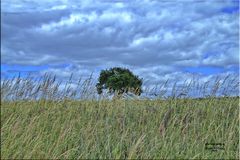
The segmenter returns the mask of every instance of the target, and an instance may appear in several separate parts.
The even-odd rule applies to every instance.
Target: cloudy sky
[[[93,74],[96,78],[100,71],[107,68],[117,66],[130,68],[133,72],[143,78],[151,84],[155,84],[167,79],[180,80],[196,75],[204,79],[212,76],[219,75],[233,74],[239,77],[239,4],[238,0],[141,0],[137,1],[119,0],[101,0],[97,1],[87,0],[12,0],[1,0],[1,76],[8,76],[20,72],[32,72],[39,75],[49,72],[53,73],[62,78],[69,77],[72,72],[77,76]]]

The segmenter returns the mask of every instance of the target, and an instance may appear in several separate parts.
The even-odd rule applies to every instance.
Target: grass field
[[[201,86],[195,85],[200,91],[188,84],[184,87],[180,87],[179,93],[173,86],[172,96],[165,98],[160,98],[152,100],[148,99],[115,99],[101,98],[103,99],[87,98],[93,93],[88,92],[93,90],[92,84],[89,80],[80,82],[71,89],[71,77],[62,88],[54,76],[45,75],[43,78],[34,80],[28,77],[26,78],[17,77],[12,79],[6,79],[1,82],[1,159],[94,159],[98,158],[103,159],[174,159],[178,158],[185,159],[239,159],[239,97],[235,96],[234,97],[226,96],[230,93],[238,93],[239,81],[236,77],[231,78],[229,75],[224,79],[217,78],[209,90],[210,82],[206,82]],[[204,94],[203,99],[194,99],[188,97],[188,92],[192,90]],[[220,98],[216,94],[218,93],[225,95]],[[178,98],[180,95],[185,95],[185,97]],[[162,95],[167,92],[161,90]]]
[[[1,105],[1,159],[29,158],[52,159],[66,158],[70,159],[77,158],[88,158],[92,159],[101,158],[113,159],[126,158],[163,159],[188,158],[206,158],[211,159],[218,158],[237,159],[239,156],[239,121],[238,98],[208,98],[200,100],[183,99],[157,100],[116,100],[110,101],[106,100],[98,101],[77,101],[69,100],[57,102],[47,100],[37,101],[26,101],[4,102]],[[206,143],[224,143],[224,149],[220,149],[215,151],[204,148]]]

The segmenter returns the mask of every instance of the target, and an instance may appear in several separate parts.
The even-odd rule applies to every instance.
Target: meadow
[[[80,99],[72,98],[73,95],[76,96],[76,92],[66,85],[61,90],[59,89],[60,83],[56,83],[55,77],[46,76],[44,79],[34,81],[18,77],[6,80],[1,83],[1,159],[94,159],[98,158],[103,159],[177,159],[239,159],[239,96],[226,96],[228,93],[226,89],[238,89],[239,85],[239,81],[228,81],[232,88],[222,85],[227,81],[223,79],[214,82],[213,88],[209,90],[212,95],[201,98],[191,98],[186,93],[178,95],[186,95],[186,97],[172,96],[166,98],[146,99],[94,99],[84,98]],[[81,87],[81,93],[85,93],[92,89],[88,87],[92,83],[84,81],[83,83],[78,83]],[[220,91],[222,86],[222,91],[226,92],[224,96],[213,96]],[[216,145],[209,149],[207,144]],[[79,88],[76,89],[80,92]]]

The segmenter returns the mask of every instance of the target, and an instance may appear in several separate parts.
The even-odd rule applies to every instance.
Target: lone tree
[[[113,93],[118,96],[120,96],[124,93],[126,93],[130,92],[136,95],[140,95],[142,92],[141,85],[142,87],[142,79],[135,75],[128,69],[117,67],[113,67],[115,68],[111,68],[108,70],[102,70],[100,74],[99,81],[96,85],[97,90],[98,94],[101,94],[103,90],[104,89],[108,89],[108,93]]]

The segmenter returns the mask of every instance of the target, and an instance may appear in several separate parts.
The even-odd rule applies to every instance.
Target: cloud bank
[[[89,74],[93,72],[97,75],[101,69],[117,66],[127,67],[133,70],[137,74],[149,81],[150,84],[155,84],[168,79],[173,79],[178,80],[184,78],[192,77],[192,73],[198,74],[203,78],[218,74],[232,74],[239,75],[239,2],[234,0],[177,0],[171,1],[161,0],[127,1],[123,0],[111,1],[106,0],[98,1],[85,0],[81,1],[71,0],[67,1],[63,0],[43,0],[39,1],[35,0],[2,0],[1,23],[1,61],[2,65],[12,66],[16,65],[31,68],[31,66],[46,66],[37,71],[41,74],[48,72],[52,72],[62,77],[67,76],[72,72],[78,75],[85,74]],[[213,68],[217,68],[219,72],[215,72]],[[4,70],[4,74],[8,74],[8,70]],[[195,69],[197,68],[203,68],[203,70]]]

